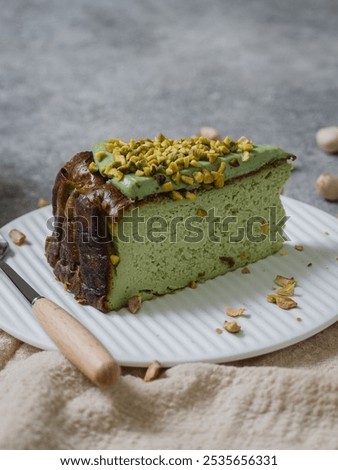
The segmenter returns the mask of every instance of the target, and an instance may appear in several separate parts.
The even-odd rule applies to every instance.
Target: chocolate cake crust
[[[107,216],[112,221],[117,219],[119,212],[130,205],[132,201],[124,196],[112,185],[107,183],[99,173],[93,174],[87,169],[93,157],[91,152],[82,152],[75,155],[58,173],[53,190],[53,213],[54,217],[52,234],[47,237],[45,248],[46,257],[58,280],[64,283],[66,289],[72,292],[80,303],[92,305],[104,312],[108,312],[107,296],[113,271],[110,259],[113,248],[110,236],[107,229]]]

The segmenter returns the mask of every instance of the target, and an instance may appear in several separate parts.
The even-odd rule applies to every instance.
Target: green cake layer
[[[110,309],[115,310],[125,305],[130,297],[138,295],[145,300],[185,287],[192,281],[204,281],[271,255],[280,249],[283,243],[282,233],[274,233],[274,228],[284,217],[284,210],[280,200],[280,189],[290,176],[290,165],[285,162],[273,168],[269,167],[261,171],[234,181],[217,190],[201,191],[195,201],[183,200],[173,201],[168,198],[160,201],[150,201],[138,206],[137,216],[145,220],[139,223],[135,232],[136,224],[131,222],[132,210],[126,211],[118,223],[113,239],[115,251],[120,260],[116,268],[108,298]],[[175,218],[183,221],[174,223]],[[212,214],[216,220],[212,224]],[[158,232],[154,232],[153,227],[158,228]],[[136,241],[137,237],[143,242]]]

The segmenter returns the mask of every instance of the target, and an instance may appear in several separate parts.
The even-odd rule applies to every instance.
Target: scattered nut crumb
[[[290,283],[295,283],[296,286],[297,284],[297,282],[293,277],[289,278],[286,277],[281,275],[277,275],[275,279],[274,278],[274,283],[279,286],[282,287],[284,287]]]
[[[293,299],[289,297],[285,297],[273,294],[269,294],[266,298],[269,303],[273,303],[277,304],[277,306],[285,310],[289,310],[290,309],[295,308],[299,305]]]
[[[336,261],[338,261],[338,257],[337,256]]]
[[[197,283],[195,281],[191,281],[189,284],[189,287],[193,289],[196,289],[197,287]]]
[[[338,127],[334,126],[329,126],[331,127],[327,127],[319,129],[316,134],[316,140],[319,147],[326,152],[330,153],[334,153],[338,152]]]
[[[144,382],[149,382],[157,378],[160,374],[161,370],[161,366],[159,362],[157,361],[153,361],[149,366],[145,374],[144,378]]]
[[[302,318],[300,317],[296,317],[296,320],[299,322],[303,321],[302,320]]]
[[[288,253],[286,250],[282,250],[279,252],[280,256],[284,256],[289,254]]]
[[[310,267],[314,264],[311,262],[307,264],[307,267]]]
[[[218,140],[220,137],[220,135],[217,130],[211,127],[202,127],[200,130],[200,136],[205,137],[211,140]]]
[[[217,334],[222,334],[223,332],[224,331],[220,328],[216,328],[215,331]]]
[[[241,273],[244,274],[248,274],[250,273],[250,269],[246,266],[242,268]]]
[[[141,306],[142,302],[142,300],[140,296],[137,295],[132,297],[128,300],[128,310],[132,313],[134,314],[137,313]]]
[[[245,308],[233,309],[235,308],[227,307],[225,311],[226,314],[231,317],[238,317],[243,315],[245,311]]]
[[[14,244],[20,246],[25,243],[26,239],[26,235],[22,232],[16,229],[12,229],[9,233],[9,236]]]
[[[276,301],[277,295],[275,294],[269,294],[266,296],[266,300],[270,303],[276,303]]]
[[[338,176],[332,174],[327,172],[320,175],[316,182],[316,188],[320,195],[324,198],[330,201],[338,201]]]
[[[276,302],[277,306],[285,310],[287,310],[298,307],[298,305],[296,301],[290,297],[287,297],[277,296]]]
[[[229,332],[232,333],[238,333],[241,329],[240,325],[235,321],[230,322],[226,321],[225,321],[223,325],[224,329]]]
[[[42,198],[41,197],[38,201],[38,207],[41,208],[46,206],[50,204],[49,203],[46,199]]]
[[[289,297],[294,295],[295,288],[296,286],[296,282],[294,281],[290,281],[288,284],[283,287],[279,289],[278,288],[277,294],[281,296]]]
[[[330,233],[326,231],[326,232],[323,233],[328,236],[330,235]]]
[[[300,245],[295,245],[295,247],[294,248],[298,251],[303,251],[304,250],[304,246]]]

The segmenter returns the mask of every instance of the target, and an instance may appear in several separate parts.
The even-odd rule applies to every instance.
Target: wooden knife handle
[[[120,375],[120,368],[118,364],[115,360],[99,341],[77,320],[57,304],[47,298],[41,297],[34,302],[32,307],[36,318],[49,336],[68,359],[72,363],[95,384],[101,387],[107,387],[117,382]]]

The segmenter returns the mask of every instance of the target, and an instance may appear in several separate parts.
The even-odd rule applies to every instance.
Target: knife
[[[65,310],[54,302],[42,296],[36,291],[10,266],[1,259],[4,255],[7,247],[4,248],[4,244],[8,245],[7,241],[0,235],[0,245],[2,245],[2,251],[0,248],[0,267],[30,303],[35,316],[45,331],[67,358],[73,364],[96,385],[102,387],[110,386],[118,381],[120,374],[120,367],[116,361],[92,333],[87,329],[76,319]]]

